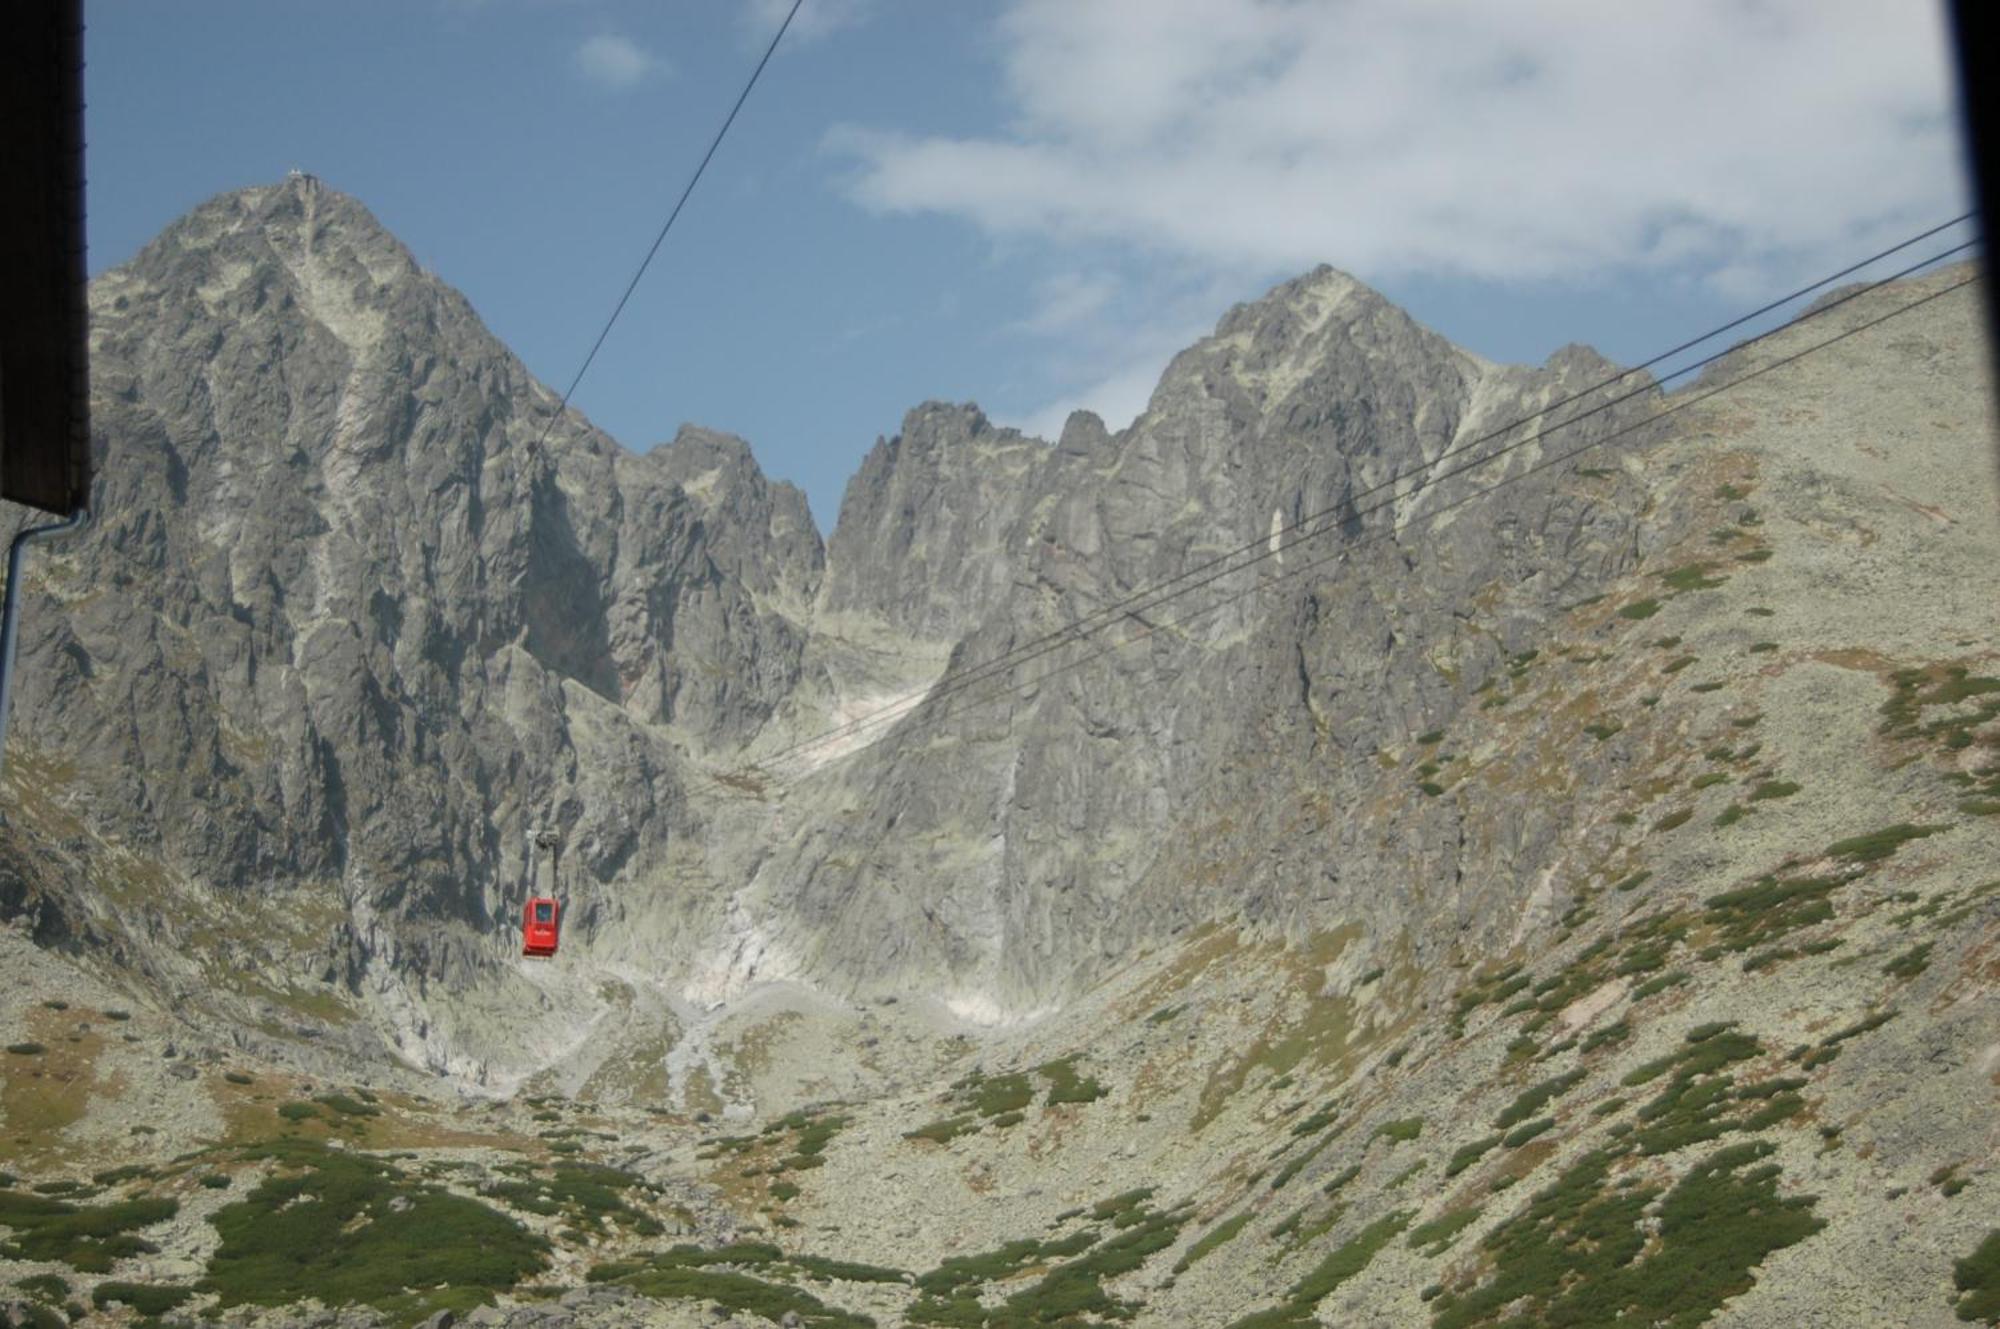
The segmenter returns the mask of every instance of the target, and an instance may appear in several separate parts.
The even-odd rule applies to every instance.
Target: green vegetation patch
[[[833,1280],[856,1282],[891,1283],[903,1284],[908,1276],[901,1270],[855,1262],[795,1253],[786,1256],[787,1263],[811,1277],[824,1281]]]
[[[14,1281],[12,1285],[44,1301],[58,1304],[70,1294],[70,1287],[67,1281],[55,1274],[40,1274],[21,1278]]]
[[[1281,1189],[1293,1179],[1322,1152],[1338,1138],[1341,1131],[1323,1136],[1296,1158],[1286,1165],[1271,1181],[1269,1188],[1273,1191]]]
[[[1989,1232],[1972,1254],[1954,1262],[1954,1285],[1960,1294],[1955,1309],[1959,1320],[1990,1323],[2000,1320],[2000,1228]]]
[[[1084,1252],[1096,1243],[1097,1233],[1088,1229],[1052,1241],[1014,1240],[993,1251],[947,1258],[938,1268],[918,1277],[916,1284],[919,1292],[935,1301],[945,1303],[975,1298],[980,1285],[1012,1280],[1030,1267]],[[932,1319],[931,1323],[952,1323]]]
[[[989,1118],[1028,1107],[1034,1097],[1034,1091],[1028,1076],[1023,1073],[1013,1073],[985,1079],[973,1086],[970,1092],[970,1104],[976,1113]]]
[[[2000,678],[1972,676],[1964,666],[1932,666],[1899,670],[1891,676],[1892,695],[1880,709],[1884,718],[1880,731],[1886,736],[1898,739],[1927,738],[1933,740],[1985,723],[2000,714]],[[1946,716],[1927,721],[1924,712],[1927,707],[1952,706],[1986,697],[1968,713],[1955,709]]]
[[[1514,963],[1478,979],[1457,995],[1452,1016],[1452,1031],[1454,1038],[1464,1034],[1464,1019],[1482,1005],[1503,1003],[1530,986],[1533,981],[1532,976],[1524,973],[1522,964]]]
[[[1659,975],[1640,984],[1633,990],[1632,999],[1637,1002],[1672,987],[1682,985],[1690,981],[1690,976],[1683,971],[1673,971]]]
[[[1844,877],[1817,877],[1784,879],[1766,875],[1752,886],[1707,897],[1705,920],[1718,931],[1710,957],[1769,945],[1793,931],[1833,919],[1835,911],[1829,895],[1847,882]]]
[[[808,1170],[824,1165],[824,1151],[841,1130],[851,1124],[851,1118],[844,1115],[826,1115],[809,1119],[801,1126],[791,1154],[781,1159],[776,1170]],[[1019,1114],[1014,1112],[1015,1120],[1019,1121]]]
[[[1660,580],[1671,589],[1682,592],[1717,588],[1724,584],[1725,578],[1708,576],[1714,565],[1709,563],[1697,562],[1681,566],[1661,575]]]
[[[1340,1108],[1338,1102],[1323,1107],[1291,1127],[1290,1134],[1295,1137],[1317,1134],[1335,1121],[1339,1114]]]
[[[1898,823],[1867,834],[1837,841],[1827,847],[1826,854],[1859,863],[1877,863],[1893,855],[1902,845],[1938,833],[1947,827]]]
[[[100,1187],[114,1186],[136,1179],[150,1178],[155,1175],[155,1169],[142,1164],[129,1164],[93,1173],[91,1182]]]
[[[1411,1216],[1406,1212],[1395,1212],[1373,1222],[1323,1259],[1319,1265],[1292,1287],[1279,1305],[1236,1320],[1229,1329],[1316,1329],[1320,1323],[1313,1311],[1319,1302],[1345,1282],[1362,1272],[1377,1254],[1405,1229]]]
[[[1406,1243],[1410,1248],[1419,1250],[1429,1256],[1439,1255],[1468,1227],[1478,1220],[1483,1209],[1475,1205],[1449,1211],[1439,1217],[1410,1230]]]
[[[1509,1149],[1520,1147],[1554,1127],[1555,1123],[1554,1118],[1542,1117],[1525,1123],[1506,1134],[1501,1142]]]
[[[910,1323],[992,1329],[1013,1329],[1017,1326],[1088,1324],[1133,1319],[1143,1307],[1106,1292],[1103,1281],[1137,1270],[1158,1252],[1174,1244],[1188,1216],[1185,1209],[1159,1213],[1143,1202],[1152,1193],[1149,1188],[1102,1200],[1091,1211],[1094,1216],[1111,1218],[1115,1232],[1101,1241],[1093,1228],[1054,1242],[1018,1241],[983,1255],[955,1257],[916,1280],[920,1296],[907,1312]],[[1038,1266],[1049,1266],[1035,1283],[1007,1295],[999,1306],[988,1306],[981,1295],[992,1283],[1013,1281]]]
[[[904,1134],[904,1138],[946,1143],[959,1136],[976,1133],[986,1125],[1002,1130],[1022,1122],[1037,1093],[1036,1078],[1047,1084],[1044,1106],[1091,1103],[1107,1096],[1106,1087],[1096,1078],[1078,1070],[1081,1053],[1046,1062],[1029,1072],[1013,1072],[992,1076],[976,1071],[952,1084],[956,1113]],[[819,1165],[818,1151],[801,1148],[797,1157],[785,1161],[789,1166],[810,1167]],[[1160,1024],[1179,1016],[1184,1007],[1162,1008],[1147,1019],[1149,1023]],[[838,1118],[839,1126],[847,1125],[847,1118]]]
[[[1629,620],[1640,621],[1650,618],[1656,614],[1661,606],[1659,600],[1652,598],[1646,598],[1623,606],[1617,611],[1620,616]]]
[[[1619,1151],[1650,1157],[1663,1155],[1728,1133],[1765,1130],[1801,1114],[1806,1106],[1797,1091],[1806,1083],[1800,1079],[1765,1080],[1738,1086],[1732,1067],[1766,1055],[1758,1040],[1725,1025],[1697,1027],[1679,1050],[1633,1069],[1622,1080],[1628,1086],[1638,1086],[1668,1075],[1668,1082],[1656,1098],[1638,1108],[1636,1125],[1620,1139]]]
[[[1402,1143],[1416,1140],[1422,1133],[1424,1121],[1420,1116],[1386,1121],[1377,1126],[1373,1134],[1373,1138],[1386,1138],[1395,1143]]]
[[[245,1159],[274,1161],[281,1168],[240,1201],[218,1210],[211,1219],[221,1239],[201,1288],[219,1293],[219,1306],[288,1304],[312,1295],[328,1305],[366,1304],[388,1312],[393,1318],[410,1322],[445,1304],[457,1309],[484,1302],[545,1266],[548,1242],[489,1206],[410,1179],[373,1158],[292,1140],[244,1151]]]
[[[1580,1068],[1544,1081],[1523,1091],[1493,1122],[1495,1128],[1504,1130],[1526,1121],[1544,1106],[1578,1084],[1587,1074]]]
[[[122,1282],[103,1282],[93,1289],[91,1296],[92,1305],[101,1310],[113,1303],[119,1303],[142,1315],[158,1316],[175,1309],[194,1295],[196,1290],[188,1287],[138,1284]]]
[[[1096,1202],[1089,1211],[1091,1217],[1098,1220],[1112,1220],[1120,1226],[1129,1225],[1118,1221],[1132,1215],[1145,1213],[1144,1202],[1154,1194],[1156,1187],[1147,1186],[1132,1189]]]
[[[1322,1194],[1329,1195],[1335,1194],[1355,1179],[1362,1169],[1358,1163],[1345,1169],[1327,1182],[1321,1188]]]
[[[1195,1241],[1172,1268],[1176,1275],[1183,1273],[1209,1254],[1236,1237],[1250,1221],[1253,1216],[1252,1212],[1246,1209],[1217,1224]]]
[[[133,1233],[172,1218],[179,1210],[172,1199],[141,1198],[100,1206],[84,1206],[46,1196],[0,1189],[0,1223],[13,1231],[12,1241],[0,1241],[0,1257],[22,1260],[58,1262],[85,1273],[106,1274],[117,1259],[157,1252],[158,1248]]]
[[[1581,1052],[1586,1055],[1604,1047],[1625,1041],[1633,1033],[1628,1021],[1621,1020],[1617,1022],[1594,1031],[1583,1039],[1580,1048]]]
[[[1899,1012],[1890,1009],[1874,1013],[1820,1040],[1817,1045],[1797,1050],[1790,1055],[1805,1069],[1812,1069],[1835,1060],[1840,1054],[1841,1044],[1879,1028],[1896,1018]]]
[[[1448,1160],[1443,1173],[1446,1178],[1457,1176],[1502,1142],[1503,1135],[1496,1133],[1474,1141],[1457,1149]]]
[[[873,1319],[830,1306],[803,1289],[759,1275],[788,1271],[788,1265],[810,1257],[788,1258],[774,1245],[746,1242],[709,1250],[685,1244],[642,1259],[599,1265],[588,1274],[590,1282],[617,1282],[655,1299],[712,1303],[727,1311],[757,1315],[775,1324],[792,1315],[795,1323],[815,1329],[872,1329]],[[877,1281],[875,1273],[897,1273],[855,1264],[850,1270],[868,1272],[865,1281]],[[833,1261],[817,1261],[826,1271],[850,1268]],[[845,1273],[827,1272],[824,1277],[846,1277]]]
[[[945,1144],[961,1135],[976,1133],[980,1127],[977,1119],[968,1114],[938,1120],[904,1133],[903,1139],[926,1140],[940,1144]]]
[[[1751,1059],[1761,1054],[1761,1045],[1754,1037],[1727,1029],[1713,1031],[1707,1026],[1699,1026],[1689,1033],[1684,1046],[1671,1053],[1642,1064],[1627,1073],[1621,1082],[1628,1087],[1650,1083],[1670,1071],[1678,1070],[1690,1075],[1709,1075],[1734,1062]]]
[[[1069,1103],[1084,1104],[1105,1097],[1106,1091],[1097,1078],[1080,1074],[1075,1067],[1080,1055],[1073,1055],[1045,1063],[1036,1068],[1036,1074],[1048,1081],[1050,1087],[1044,1104],[1048,1106]]]
[[[518,1209],[546,1217],[564,1217],[572,1228],[605,1231],[609,1223],[647,1235],[658,1235],[661,1230],[659,1223],[627,1202],[623,1193],[644,1184],[638,1176],[612,1167],[561,1161],[546,1173],[531,1173],[525,1179],[494,1185],[484,1192]]]
[[[1882,968],[1884,974],[1902,980],[1914,979],[1928,968],[1930,955],[1934,943],[1923,942],[1897,956]]]
[[[1481,1283],[1442,1293],[1433,1303],[1433,1329],[1473,1329],[1477,1326],[1602,1325],[1694,1326],[1705,1321],[1725,1302],[1754,1286],[1753,1270],[1772,1253],[1805,1239],[1825,1226],[1813,1213],[1813,1197],[1780,1197],[1777,1165],[1760,1163],[1775,1147],[1760,1141],[1724,1148],[1697,1165],[1663,1197],[1658,1185],[1613,1180],[1614,1153],[1594,1150],[1568,1169],[1555,1185],[1535,1196],[1528,1208],[1491,1232],[1481,1245],[1492,1259]],[[1657,1201],[1656,1234],[1648,1238],[1648,1210]]]

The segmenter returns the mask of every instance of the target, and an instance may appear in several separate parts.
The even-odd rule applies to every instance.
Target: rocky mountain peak
[[[1066,419],[1057,444],[1058,452],[1085,457],[1110,439],[1110,434],[1103,419],[1094,412],[1087,410],[1075,410]]]
[[[1268,339],[1284,332],[1298,337],[1312,334],[1334,320],[1351,321],[1362,314],[1391,305],[1379,292],[1347,273],[1323,263],[1308,272],[1276,286],[1257,299],[1232,306],[1219,320],[1214,336],[1228,337],[1245,332]]]
[[[1897,286],[1734,358],[1773,370],[1668,417],[1647,392],[1461,477],[1451,467],[1612,370],[1583,347],[1536,367],[1491,365],[1327,268],[1239,308],[1170,368],[1146,413],[1115,435],[1079,412],[1055,446],[992,426],[973,405],[925,404],[868,456],[823,550],[796,489],[767,481],[742,439],[694,427],[639,455],[565,414],[470,312],[329,190],[295,180],[209,203],[93,289],[99,526],[35,559],[0,813],[3,1321],[175,1311],[252,1327],[450,1318],[504,1326],[1118,1320],[1137,1324],[1964,1323],[1999,1289],[1990,1203],[2000,819],[2000,623],[1982,570],[1998,560],[1977,296],[1952,271]],[[558,833],[564,939],[552,961],[519,955],[529,831]]]
[[[1035,478],[1053,454],[1047,443],[993,425],[976,405],[932,401],[908,411],[898,436],[877,442],[846,489],[837,525],[828,543],[827,608],[871,616],[924,640],[949,641],[969,630],[1005,583],[1010,532],[1038,487]]]

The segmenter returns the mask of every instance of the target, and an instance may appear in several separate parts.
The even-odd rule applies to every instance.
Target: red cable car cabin
[[[535,897],[528,900],[524,908],[522,955],[527,956],[548,957],[557,953],[561,904],[556,900],[548,897]]]

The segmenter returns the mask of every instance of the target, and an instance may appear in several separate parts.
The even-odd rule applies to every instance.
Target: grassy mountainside
[[[108,958],[0,935],[5,1084],[0,1089],[0,1275],[31,1320],[195,1313],[292,1323],[307,1296],[406,1325],[446,1308],[513,1323],[1024,1325],[1949,1325],[1999,1322],[2000,750],[2000,508],[1972,300],[1962,291],[1685,411],[1663,437],[1579,459],[1561,480],[1576,503],[1636,503],[1648,546],[1634,568],[1531,626],[1508,614],[1504,584],[1465,607],[1464,653],[1409,661],[1446,678],[1449,701],[1369,759],[1365,797],[1329,807],[1289,755],[1218,781],[1214,816],[1169,850],[1213,892],[1254,897],[1259,857],[1361,835],[1409,845],[1409,873],[1368,883],[1418,922],[1385,934],[1356,919],[1303,929],[1253,915],[1189,929],[1038,1020],[976,1031],[919,996],[856,1007],[782,984],[691,1023],[641,1009],[606,972],[607,1007],[633,1013],[504,1101],[344,1054],[323,1020],[227,1025],[174,1001],[188,975],[130,973]],[[89,858],[89,837],[52,772],[9,764],[8,821]],[[1520,881],[1506,835],[1525,804],[1554,866]],[[1963,272],[1856,302],[1846,327]],[[1756,348],[1735,373],[1831,334],[1836,325]],[[1424,864],[1486,864],[1486,883],[1427,876]]]

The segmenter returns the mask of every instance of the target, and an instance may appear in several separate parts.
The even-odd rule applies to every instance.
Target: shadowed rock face
[[[20,737],[79,761],[111,825],[212,885],[248,889],[276,879],[343,878],[393,915],[487,926],[524,820],[558,807],[592,872],[610,876],[666,835],[677,744],[738,743],[792,687],[822,553],[798,490],[766,484],[740,441],[699,431],[635,457],[572,415],[551,426],[555,403],[454,292],[429,275],[353,200],[301,179],[212,200],[93,286],[94,412],[104,478],[96,530],[48,566],[30,615]],[[619,789],[592,792],[575,706],[618,713]]]
[[[1487,366],[1325,269],[1239,309],[1171,366],[1146,416],[1116,436],[1080,413],[1053,447],[996,431],[972,407],[921,406],[857,477],[825,560],[795,493],[763,482],[741,441],[693,428],[636,458],[567,420],[536,450],[552,402],[353,205],[299,182],[212,203],[97,288],[107,526],[36,561],[26,708],[0,786],[0,1145],[13,1229],[0,1276],[31,1320],[137,1280],[163,1299],[258,1294],[222,1314],[244,1326],[409,1319],[483,1296],[494,1241],[550,1240],[547,1269],[470,1316],[480,1324],[823,1322],[1398,1323],[1960,1324],[1993,1292],[1992,1101],[2000,1051],[2000,618],[1985,570],[2000,562],[1976,267],[1901,282],[1732,355],[1730,369],[1587,458],[1563,454],[1625,425],[1631,406],[1544,441],[1492,429],[1599,380],[1609,367],[1574,347],[1537,371]],[[564,830],[564,946],[554,962],[515,956],[521,833],[549,817]],[[94,1288],[49,1272],[117,1248],[39,1218],[74,1202],[148,1246]],[[1169,603],[1123,598],[1239,549],[1267,555]],[[1063,627],[1113,625],[962,690],[966,672]],[[263,1306],[305,1291],[330,1258],[361,1307]],[[313,1193],[349,1220],[265,1224]],[[893,723],[814,744],[808,736],[883,706]],[[1456,460],[1519,441],[1491,470],[1451,477]]]
[[[1445,812],[1380,846],[1338,820],[1323,838],[1295,834],[1298,794],[1310,789],[1337,808],[1362,799],[1377,749],[1442,722],[1463,695],[1425,661],[1437,650],[1490,670],[1509,643],[1468,643],[1459,611],[1482,588],[1500,594],[1525,626],[1628,566],[1645,539],[1621,504],[1580,503],[1528,471],[1551,452],[1533,441],[1494,467],[1419,488],[1419,481],[1534,430],[1485,435],[1616,370],[1578,349],[1538,371],[1493,367],[1447,344],[1350,278],[1323,268],[1225,316],[1215,335],[1174,360],[1142,418],[1114,439],[1081,418],[1056,449],[1033,449],[964,408],[920,407],[898,440],[878,445],[851,486],[830,548],[827,605],[865,606],[918,636],[963,626],[952,662],[971,668],[1082,619],[1106,631],[930,704],[903,730],[804,781],[794,805],[853,807],[776,849],[754,882],[785,949],[815,975],[865,960],[865,972],[956,990],[966,1011],[1026,1011],[1060,998],[1138,944],[1189,924],[1238,913],[1295,929],[1361,915],[1393,929],[1412,920],[1414,904],[1362,886],[1401,877],[1418,862],[1453,877],[1461,833]],[[1241,550],[1273,555],[1179,598],[1101,619],[1100,607]],[[1642,396],[1563,435],[1570,448],[1622,426],[1647,404]],[[1461,521],[1451,505],[1505,475],[1524,479]],[[1199,888],[1216,861],[1257,865],[1220,893]],[[1504,834],[1540,850],[1535,810],[1515,808]],[[1470,899],[1453,906],[1487,922],[1492,909]]]
[[[1459,875],[1465,834],[1445,808],[1390,841],[1368,840],[1340,815],[1302,842],[1291,816],[1303,788],[1337,808],[1362,795],[1376,749],[1444,719],[1466,694],[1427,660],[1446,653],[1457,675],[1493,669],[1552,610],[1629,566],[1649,540],[1629,493],[1586,502],[1557,484],[1551,441],[1459,479],[1439,473],[1504,441],[1487,433],[1593,384],[1611,367],[1576,347],[1537,370],[1494,366],[1450,345],[1350,278],[1324,267],[1235,310],[1169,367],[1142,418],[1116,436],[1079,414],[1056,447],[991,425],[975,407],[926,403],[863,461],[824,551],[799,491],[765,480],[743,441],[696,427],[635,456],[557,405],[456,294],[431,276],[353,200],[301,178],[208,202],[92,287],[100,525],[42,565],[28,613],[18,739],[62,758],[95,827],[197,884],[231,893],[318,882],[347,918],[324,949],[348,981],[473,982],[505,956],[526,828],[553,816],[572,849],[571,942],[714,996],[769,976],[853,989],[921,989],[989,1017],[1057,1003],[1130,948],[1207,918],[1239,915],[1297,928],[1364,913],[1389,929],[1412,921],[1409,902],[1360,890],[1387,871]],[[748,781],[715,774],[1082,620],[1134,592],[1244,548],[1272,555],[1175,599],[1110,616],[1108,631],[924,704],[857,741],[794,753]],[[1549,830],[1521,808],[1490,830],[1512,847],[1509,871],[1475,888],[1511,898],[1537,868]],[[1559,437],[1567,449],[1629,421],[1644,399],[1605,411]],[[1468,632],[1461,608],[1475,595],[1521,630]],[[1500,926],[1470,885],[1444,911],[1469,926]],[[1202,887],[1219,861],[1257,864],[1223,895]],[[1468,509],[1453,504],[1505,475],[1522,481]]]

